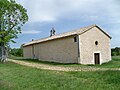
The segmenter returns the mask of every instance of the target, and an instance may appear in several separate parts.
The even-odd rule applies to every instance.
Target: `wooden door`
[[[95,64],[100,64],[100,54],[99,53],[95,53],[94,56]]]

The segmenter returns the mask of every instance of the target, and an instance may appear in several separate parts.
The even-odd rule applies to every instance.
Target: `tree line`
[[[120,47],[114,47],[116,48],[112,48],[111,51],[111,55],[114,56],[120,56]]]
[[[10,49],[9,55],[11,55],[19,57],[23,57],[23,49],[21,48],[12,48],[14,49]]]

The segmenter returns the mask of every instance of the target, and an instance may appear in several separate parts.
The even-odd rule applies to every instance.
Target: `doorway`
[[[100,64],[100,53],[94,53],[94,58],[95,64]]]

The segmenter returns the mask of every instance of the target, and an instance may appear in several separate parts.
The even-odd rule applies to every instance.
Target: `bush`
[[[20,48],[14,48],[10,50],[9,54],[15,56],[22,57],[23,55],[23,50]]]
[[[114,56],[119,56],[120,54],[120,48],[118,47],[114,48],[112,48],[111,51],[111,55]]]

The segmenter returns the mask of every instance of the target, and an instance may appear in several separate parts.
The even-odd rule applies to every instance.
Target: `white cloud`
[[[22,34],[36,34],[41,33],[41,31],[33,30],[26,31],[28,30],[24,31],[22,31]]]
[[[114,41],[116,41],[117,45],[120,45],[117,41],[119,37],[120,28],[119,23],[120,25],[120,11],[119,13],[120,7],[120,0],[17,0],[17,2],[18,2],[24,6],[28,11],[29,18],[29,22],[27,23],[26,24],[25,30],[30,30],[28,31],[23,31],[23,34],[34,34],[41,33],[40,29],[43,30],[40,25],[44,24],[43,22],[45,22],[45,25],[44,28],[48,27],[48,23],[52,24],[50,25],[58,24],[60,23],[61,25],[60,29],[62,29],[65,27],[64,23],[59,22],[60,21],[64,22],[66,20],[71,21],[76,20],[76,22],[74,22],[76,23],[70,22],[73,27],[74,25],[79,23],[81,24],[83,23],[87,25],[88,24],[92,23],[101,25],[103,28],[104,29],[112,35]],[[37,23],[40,23],[36,25],[33,25]],[[113,46],[117,46],[115,45],[113,44]],[[79,22],[77,22],[77,21],[81,21]]]
[[[109,3],[108,1],[100,0],[16,0],[20,3],[28,10],[28,13],[30,18],[30,22],[53,22],[59,20],[61,18],[71,18],[72,15],[72,18],[75,18],[79,16],[79,18],[84,16],[84,19],[89,19],[87,18],[88,16],[90,20],[93,20],[94,16],[93,18],[94,15],[96,19],[98,19],[102,17],[108,18],[114,16],[120,17],[120,13],[117,11],[120,9],[119,4],[118,6],[114,0],[109,0]],[[90,16],[92,17],[89,17]]]

